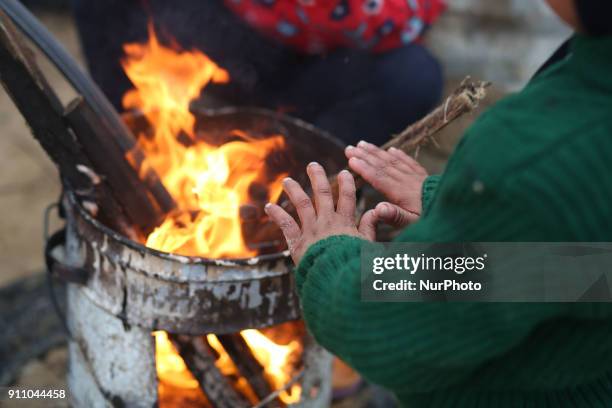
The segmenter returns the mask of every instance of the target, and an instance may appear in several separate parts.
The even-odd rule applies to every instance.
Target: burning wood
[[[111,131],[83,100],[79,97],[72,101],[66,109],[64,115],[76,135],[80,145],[90,159],[94,167],[114,189],[115,192],[133,225],[137,226],[140,232],[149,233],[162,219],[164,214],[171,210],[175,205],[172,199],[153,171],[143,169],[147,164],[142,162],[133,164],[126,159],[126,152],[110,137]],[[143,182],[135,170],[141,168],[141,173],[146,175],[143,179],[150,182]],[[143,155],[141,151],[136,151],[133,144],[130,150],[133,154]]]
[[[273,391],[270,386],[266,381],[264,377],[264,368],[253,355],[248,345],[244,339],[240,334],[234,334],[230,335],[218,335],[217,338],[222,347],[235,364],[237,369],[246,380],[252,389],[256,397],[260,400],[268,396]]]
[[[300,397],[301,387],[296,383],[291,381],[294,374],[295,356],[301,351],[302,347],[295,338],[286,345],[278,345],[257,330],[246,330],[239,334],[218,336],[212,335],[195,337],[176,335],[169,335],[164,332],[155,332],[157,370],[162,394],[167,392],[172,394],[172,389],[189,393],[199,386],[206,395],[197,395],[191,398],[206,400],[214,407],[246,407],[267,401],[266,406],[273,407],[281,405],[272,401],[276,399],[287,404],[297,402]],[[161,395],[161,400],[173,399],[167,395]]]
[[[186,365],[189,369],[206,395],[208,400],[214,401],[214,408],[247,408],[250,404],[243,396],[233,389],[226,376],[216,368],[215,364],[216,360],[205,341],[202,337],[172,336],[172,341],[177,345],[178,351],[184,360]]]
[[[285,345],[276,344],[260,331],[251,329],[242,331],[241,335],[256,358],[264,368],[264,372],[266,376],[272,383],[274,390],[282,390],[290,381],[294,371],[292,368],[292,359],[301,352],[303,347],[295,337]],[[295,384],[284,391],[280,392],[279,397],[282,402],[289,404],[299,401],[301,392],[301,388],[299,384]]]

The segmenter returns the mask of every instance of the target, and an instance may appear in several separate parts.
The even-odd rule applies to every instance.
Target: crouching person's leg
[[[326,57],[316,57],[309,63],[300,68],[287,95],[287,104],[296,107],[295,114],[313,122],[320,127],[329,131],[349,143],[364,139],[377,144],[382,144],[392,135],[427,114],[438,102],[441,96],[443,85],[442,70],[437,60],[422,45],[413,44],[382,54],[373,54],[358,50],[345,50],[336,52]]]
[[[444,83],[441,65],[433,55],[423,46],[416,44],[412,44],[379,56],[374,73],[380,97],[380,106],[386,125],[386,135],[380,135],[377,141],[380,145],[392,133],[396,133],[429,113],[439,102],[442,96]]]

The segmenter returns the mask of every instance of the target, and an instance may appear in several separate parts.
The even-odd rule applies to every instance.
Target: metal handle
[[[87,281],[90,273],[84,268],[70,266],[63,263],[53,256],[52,253],[56,248],[64,246],[66,241],[66,229],[63,228],[50,235],[46,241],[44,252],[46,268],[49,274],[68,282],[84,285]]]

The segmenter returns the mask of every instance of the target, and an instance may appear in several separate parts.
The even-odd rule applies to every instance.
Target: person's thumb
[[[363,214],[359,224],[358,230],[361,235],[366,239],[371,241],[375,241],[376,237],[376,226],[377,222],[375,210],[372,209]]]
[[[398,206],[387,202],[381,202],[375,207],[376,219],[392,226],[397,227],[404,227],[415,222],[419,219],[419,214],[404,210]]]

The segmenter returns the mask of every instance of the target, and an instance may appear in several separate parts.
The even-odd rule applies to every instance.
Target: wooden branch
[[[394,147],[409,153],[415,149],[428,143],[435,134],[458,118],[476,109],[481,101],[486,97],[486,88],[490,86],[490,82],[472,81],[470,77],[466,77],[455,91],[445,99],[443,103],[422,119],[408,127],[382,146],[380,147],[385,150]]]
[[[150,193],[154,198],[156,202],[164,215],[174,209],[176,205],[173,198],[166,189],[161,180],[155,171],[147,162],[143,151],[135,144],[134,144],[129,151],[124,151],[123,154],[129,161],[138,174],[141,176],[141,180],[147,187]]]
[[[434,136],[452,122],[477,108],[479,104],[486,96],[486,88],[490,86],[490,82],[474,81],[468,76],[463,80],[458,88],[450,95],[446,98],[444,102],[425,117],[411,125],[401,132],[393,137],[380,148],[386,150],[393,147],[403,151],[408,154],[416,151],[427,144],[435,141]],[[360,176],[353,173],[357,188],[363,185],[364,181]],[[337,192],[338,186],[335,175],[330,181],[333,191]]]
[[[51,90],[39,71],[34,69],[31,57],[31,53],[25,52],[12,24],[4,14],[0,13],[0,78],[7,92],[28,123],[32,132],[39,142],[66,176],[74,183],[76,188],[86,188],[90,186],[90,182],[85,175],[78,172],[75,165],[84,161],[85,159],[67,130],[58,111],[61,107],[60,101]]]
[[[128,131],[119,132],[99,116],[80,98],[72,102],[65,113],[59,99],[38,67],[32,52],[23,42],[22,37],[5,14],[0,12],[0,76],[3,84],[30,127],[35,137],[58,167],[64,181],[80,196],[87,192],[86,205],[103,223],[133,239],[152,230],[162,219],[164,214],[174,208],[174,202],[153,170],[147,167],[143,153],[138,148],[132,135]]]
[[[255,394],[260,400],[266,397],[273,391],[264,376],[264,369],[261,365],[255,358],[243,337],[239,333],[227,335],[216,335],[219,341],[234,363],[240,373],[247,381],[253,390]],[[279,406],[277,404],[269,406]]]
[[[193,337],[180,335],[169,335],[177,350],[187,366],[198,382],[201,388],[211,404],[216,408],[245,408],[250,407],[249,402],[235,390],[224,375],[219,370],[215,364],[216,360],[209,347],[202,336]]]
[[[120,148],[109,135],[109,130],[85,102],[79,97],[72,101],[66,109],[64,116],[74,132],[84,152],[91,161],[93,168],[110,186],[113,196],[125,211],[133,225],[145,235],[161,222],[164,213],[150,193],[145,185]]]
[[[0,78],[4,87],[27,122],[34,136],[57,166],[64,181],[79,197],[96,204],[96,208],[90,208],[103,223],[128,236],[134,235],[122,210],[108,189],[108,184],[99,181],[91,162],[81,149],[62,117],[62,104],[36,65],[32,52],[23,44],[20,36],[6,15],[0,12]]]

